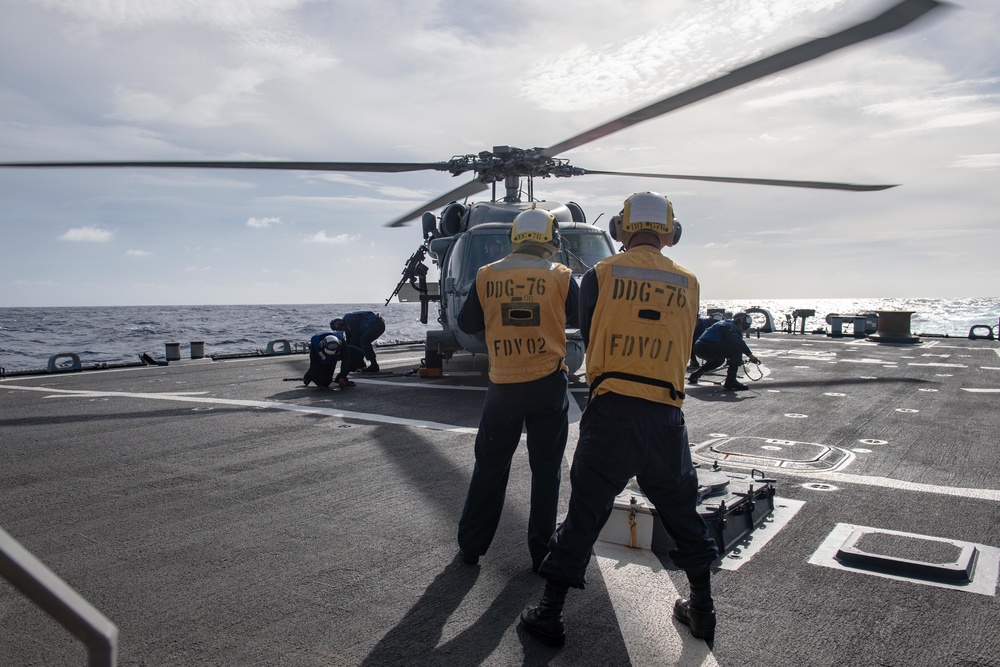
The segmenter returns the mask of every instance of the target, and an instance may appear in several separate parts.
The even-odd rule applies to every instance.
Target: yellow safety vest
[[[693,273],[675,263],[651,246],[638,246],[630,251],[604,259],[594,267],[598,285],[598,297],[592,319],[586,357],[587,376],[594,396],[609,392],[641,398],[678,407],[682,406],[686,367],[691,351],[693,332],[699,309],[699,283]]]
[[[572,272],[569,268],[529,254],[514,253],[499,261],[482,267],[477,271],[476,288],[484,312],[485,335],[489,358],[489,377],[492,382],[501,384],[525,382],[545,377],[560,368],[567,369],[563,360],[566,354],[566,325],[565,308]]]

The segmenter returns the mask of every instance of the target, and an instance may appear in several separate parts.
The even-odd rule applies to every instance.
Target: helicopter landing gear
[[[439,353],[425,348],[425,357],[421,361],[419,372],[419,377],[439,377],[442,375],[443,363],[443,356]]]

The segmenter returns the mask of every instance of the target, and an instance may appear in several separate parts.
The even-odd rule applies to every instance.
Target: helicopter
[[[517,214],[533,206],[551,211],[560,225],[562,248],[554,259],[570,267],[578,280],[592,265],[616,252],[615,244],[607,230],[587,221],[583,208],[575,202],[558,203],[535,198],[534,179],[577,177],[587,175],[620,176],[864,192],[884,190],[896,185],[596,170],[575,166],[556,156],[619,131],[818,58],[905,27],[945,3],[934,0],[902,0],[880,14],[825,37],[816,38],[752,62],[680,92],[675,93],[550,146],[523,149],[508,145],[494,146],[491,151],[456,156],[440,162],[156,161],[30,162],[2,162],[0,168],[52,168],[71,167],[259,169],[340,172],[399,173],[430,170],[448,172],[454,177],[472,172],[473,179],[387,223],[388,227],[400,227],[420,217],[423,241],[403,266],[402,277],[385,304],[398,295],[401,301],[420,301],[420,322],[428,323],[430,303],[438,303],[440,329],[427,331],[421,376],[440,376],[444,360],[461,350],[486,354],[484,335],[467,335],[457,326],[458,316],[478,269],[492,260],[488,248],[497,247],[501,256],[510,252],[510,226]],[[583,363],[584,347],[578,331],[567,332],[567,365],[574,374]],[[438,268],[439,280],[428,282],[428,257]],[[469,203],[469,198],[491,189],[490,200]]]

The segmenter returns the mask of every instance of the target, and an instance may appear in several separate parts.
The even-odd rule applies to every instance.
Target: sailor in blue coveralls
[[[582,588],[594,544],[613,510],[614,500],[633,476],[656,509],[659,519],[677,547],[669,553],[672,561],[688,575],[691,597],[674,601],[674,617],[688,625],[694,637],[712,639],[716,620],[710,585],[711,566],[717,556],[717,546],[697,509],[698,479],[692,463],[683,412],[684,379],[699,304],[699,284],[694,274],[661,254],[661,248],[673,246],[680,236],[668,199],[655,193],[638,193],[627,199],[622,213],[612,219],[612,236],[625,244],[626,252],[604,259],[584,275],[580,290],[580,329],[586,348],[587,376],[592,396],[580,423],[580,437],[571,468],[572,491],[567,516],[554,533],[539,573],[547,581],[540,603],[521,613],[521,627],[544,643],[558,646],[566,641],[561,612],[569,587]]]
[[[558,224],[552,212],[532,208],[519,214],[512,223],[511,238],[514,249],[510,255],[480,268],[459,317],[459,326],[465,333],[474,334],[485,330],[489,359],[489,381],[475,445],[475,465],[458,529],[458,543],[465,563],[474,564],[487,552],[498,526],[505,498],[512,460],[525,427],[532,481],[528,524],[528,550],[536,572],[548,549],[548,542],[556,523],[562,462],[568,434],[568,376],[564,358],[566,354],[566,322],[576,320],[578,287],[570,269],[547,259],[559,251]]]
[[[381,316],[371,311],[355,311],[346,314],[342,317],[331,320],[330,325],[334,331],[342,331],[346,333],[348,343],[361,349],[365,358],[368,362],[368,366],[360,369],[366,372],[376,373],[380,370],[376,359],[376,355],[372,343],[385,332],[385,322]]]
[[[332,331],[314,334],[310,340],[310,365],[303,377],[303,382],[307,387],[312,381],[318,389],[327,389],[335,379],[342,390],[355,384],[347,379],[348,373],[356,369],[358,364],[364,363],[359,356],[360,351],[346,343],[346,336],[343,332]],[[334,372],[339,361],[340,371],[334,379]]]
[[[727,363],[727,375],[723,386],[725,390],[736,391],[748,390],[748,387],[737,380],[737,372],[742,363],[743,355],[747,356],[752,363],[759,364],[759,359],[754,356],[743,337],[744,332],[748,331],[751,325],[751,318],[747,313],[739,312],[734,315],[732,319],[720,321],[713,324],[700,335],[694,346],[694,354],[706,361],[691,374],[687,381],[691,384],[696,384],[705,372],[720,367],[723,363]]]

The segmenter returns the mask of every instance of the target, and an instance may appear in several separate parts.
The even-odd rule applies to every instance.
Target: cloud
[[[83,226],[85,227],[73,228],[57,238],[60,240],[78,242],[109,242],[113,237],[114,233],[110,231],[91,226]]]
[[[272,227],[273,226],[282,224],[280,217],[270,217],[260,218],[252,217],[247,220],[246,225],[249,227],[259,229]]]
[[[262,117],[257,107],[265,84],[293,80],[308,80],[340,63],[324,41],[313,38],[299,22],[309,10],[310,0],[221,0],[205,3],[192,0],[108,2],[101,0],[35,0],[40,4],[67,17],[71,24],[63,31],[68,37],[98,50],[114,44],[117,49],[144,47],[153,53],[169,46],[158,41],[162,36],[176,31],[179,36],[169,42],[174,68],[189,68],[183,87],[169,86],[170,76],[158,76],[115,82],[112,87],[112,108],[105,116],[129,123],[166,123],[184,127],[201,128],[226,126],[235,120],[258,120]],[[136,71],[143,65],[135,62]]]
[[[883,133],[881,136],[891,136],[899,134],[913,134],[948,128],[956,128],[990,124],[1000,118],[1000,94],[951,94],[957,86],[953,85],[943,89],[919,96],[905,97],[894,101],[868,105],[864,110],[872,115],[888,117],[891,121],[904,127]],[[981,84],[981,81],[968,82],[968,84]]]
[[[139,249],[128,249],[125,254],[128,256],[141,257],[149,256],[152,254],[151,252]]]
[[[976,169],[992,169],[1000,167],[1000,153],[993,153],[991,154],[967,155],[959,156],[951,165],[952,167]]]
[[[60,283],[49,280],[33,281],[19,279],[14,282],[19,287],[58,287]]]
[[[844,0],[795,1],[776,3],[765,0],[746,0],[740,3],[699,3],[699,12],[665,18],[659,29],[629,34],[603,44],[586,43],[560,50],[557,54],[539,59],[525,81],[518,80],[516,94],[553,111],[577,111],[615,103],[639,103],[690,85],[714,73],[729,70],[761,56],[754,53],[769,37],[778,34],[806,18],[842,4]],[[666,12],[672,3],[662,3]]]
[[[305,239],[305,241],[309,243],[328,244],[342,244],[359,239],[360,235],[341,234],[331,237],[326,234],[325,230],[321,230],[312,236]]]

